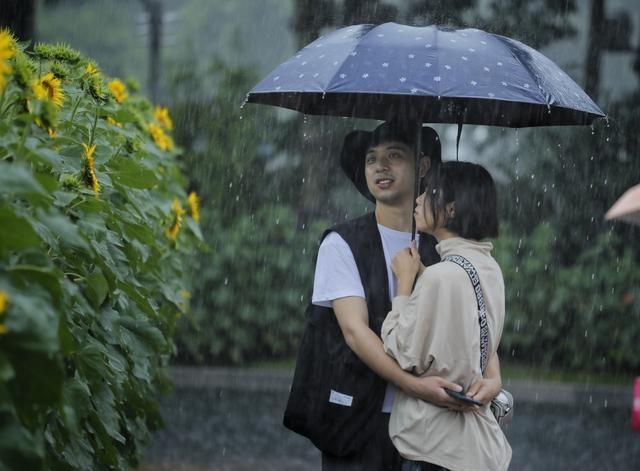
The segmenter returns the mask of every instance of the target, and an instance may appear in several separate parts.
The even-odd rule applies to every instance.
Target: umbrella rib
[[[535,83],[537,92],[539,95],[543,97],[545,102],[548,108],[553,104],[548,102],[546,95],[545,97],[541,92],[542,88],[540,82],[536,76],[531,70],[529,65],[521,60],[515,52],[515,49],[510,39],[501,35],[494,34],[493,36],[501,42],[506,45],[508,50],[511,55],[529,74],[530,79]]]

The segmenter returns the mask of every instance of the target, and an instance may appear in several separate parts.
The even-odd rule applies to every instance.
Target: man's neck
[[[411,202],[404,206],[392,206],[379,202],[376,205],[375,212],[377,223],[394,230],[405,232],[411,232],[413,219],[413,206]]]

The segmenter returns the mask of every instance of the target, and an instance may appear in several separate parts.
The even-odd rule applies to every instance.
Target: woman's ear
[[[430,169],[431,165],[431,159],[427,156],[425,156],[423,152],[420,155],[419,169],[420,175],[421,178],[426,176],[426,175]]]
[[[455,216],[455,201],[451,202],[446,205],[446,211],[447,219],[453,219]]]

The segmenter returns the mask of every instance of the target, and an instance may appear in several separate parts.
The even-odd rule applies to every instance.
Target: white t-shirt
[[[365,298],[364,290],[353,254],[346,241],[337,232],[332,232],[325,237],[319,248],[315,273],[312,303],[324,307],[331,307],[331,301],[344,297],[353,296]],[[395,296],[397,287],[397,279],[391,268],[391,262],[398,251],[408,247],[411,241],[411,233],[394,230],[378,224],[378,228],[381,238],[389,283],[390,302]],[[396,389],[394,385],[388,382],[382,411],[390,414]],[[418,243],[419,243],[419,236],[415,235]]]

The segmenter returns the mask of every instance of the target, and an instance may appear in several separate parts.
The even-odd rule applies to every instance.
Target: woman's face
[[[430,202],[430,198],[427,198],[426,192],[420,195],[416,200],[416,207],[414,212],[414,216],[417,230],[424,233],[433,234],[437,230],[445,226],[445,222],[444,214],[438,222],[434,221],[433,214]]]

